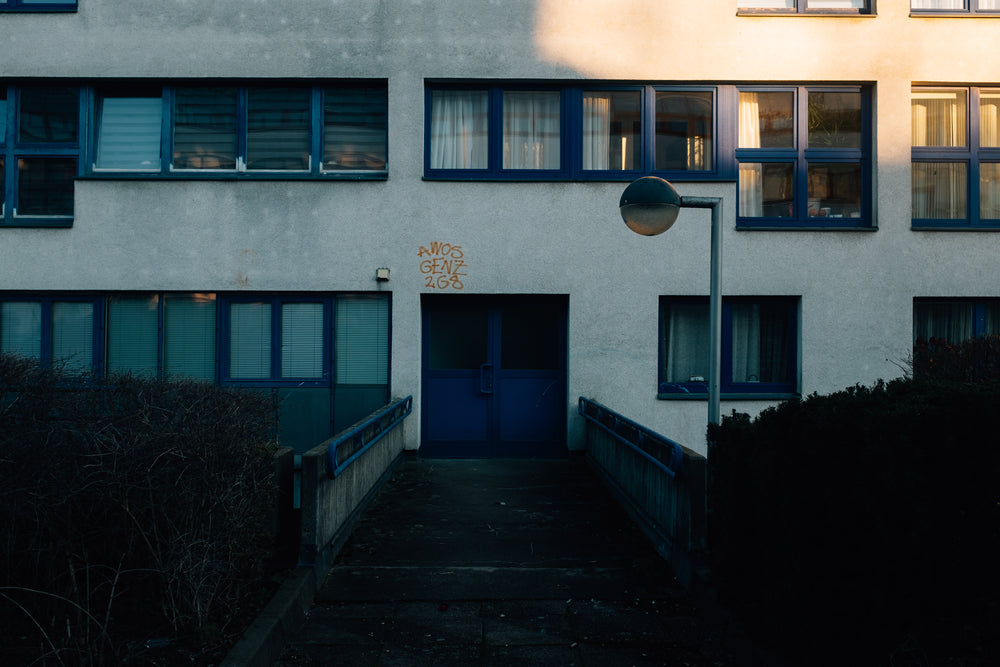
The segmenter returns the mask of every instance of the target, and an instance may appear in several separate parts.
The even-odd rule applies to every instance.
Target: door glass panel
[[[440,304],[427,305],[429,312],[429,361],[431,369],[439,370],[448,369],[476,369],[487,362],[488,344],[488,310],[483,306],[474,306],[465,308]]]
[[[560,319],[558,311],[550,305],[545,303],[530,304],[530,303],[504,307],[501,312],[501,364],[503,369],[559,369],[559,337]]]

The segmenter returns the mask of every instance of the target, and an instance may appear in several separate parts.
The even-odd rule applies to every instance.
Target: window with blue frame
[[[793,395],[798,393],[798,297],[734,297],[723,299],[722,318],[721,392],[731,394],[752,394]],[[711,344],[709,302],[704,297],[660,297],[659,391],[663,398],[707,395]]]
[[[874,6],[875,0],[740,0],[738,7],[739,13],[792,14],[874,14]]]
[[[915,229],[969,229],[1000,228],[1000,88],[973,87],[965,88],[941,88],[913,88],[911,105],[912,139],[912,224]]]
[[[275,86],[207,85],[162,85],[143,82],[125,83],[99,88],[94,95],[95,145],[89,172],[92,176],[210,178],[254,177],[273,178],[384,178],[387,165],[387,88],[385,82],[350,81],[318,86]]]
[[[736,155],[739,164],[737,224],[742,227],[802,227],[847,228],[870,227],[870,112],[866,90],[860,87],[739,87],[738,141]]]
[[[268,393],[274,400],[279,417],[281,442],[304,452],[382,406],[388,400],[389,324],[390,301],[387,294],[297,294],[219,295],[211,293],[130,293],[101,295],[0,295],[0,352],[23,356],[79,374],[130,373],[154,378],[204,380]]]
[[[7,11],[16,12],[27,12],[31,11],[42,12],[73,12],[77,11],[78,0],[0,0],[0,12]]]
[[[1000,16],[1000,0],[911,0],[911,12],[915,15],[919,14],[938,15],[970,14],[979,15],[989,15]]]
[[[1000,334],[1000,298],[915,298],[913,302],[913,344],[930,343],[944,343],[957,344],[980,336]]]
[[[80,151],[80,93],[78,87],[55,85],[0,85],[0,178],[2,214],[0,226],[71,226],[74,212],[74,184],[77,176]]]

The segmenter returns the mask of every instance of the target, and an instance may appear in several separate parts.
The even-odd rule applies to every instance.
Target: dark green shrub
[[[1000,527],[1000,382],[969,384],[901,380],[785,403],[754,418],[735,414],[710,430],[709,481],[709,542],[720,593],[766,636],[778,638],[785,649],[821,646],[831,661],[845,659],[838,649],[851,654],[851,664],[890,664],[889,656],[917,638],[918,643],[947,627],[952,650],[959,647],[957,626],[986,622],[996,614]],[[937,650],[924,643],[919,650],[928,655]],[[971,650],[981,651],[984,633]]]
[[[107,380],[68,380],[56,372],[39,370],[33,363],[0,354],[0,614],[0,624],[8,635],[6,664],[42,657],[41,664],[98,664],[141,663],[141,647],[194,634],[207,646],[225,632],[234,606],[260,586],[261,565],[270,547],[268,532],[274,497],[272,407],[268,397],[192,381],[164,382],[121,375]]]

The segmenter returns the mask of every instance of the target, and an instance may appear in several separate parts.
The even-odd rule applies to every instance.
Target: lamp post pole
[[[670,228],[676,220],[680,208],[707,208],[711,210],[710,290],[709,304],[711,349],[709,363],[708,402],[708,423],[720,424],[721,418],[721,352],[722,346],[721,325],[722,201],[720,197],[681,197],[670,183],[658,177],[649,176],[638,179],[628,186],[621,196],[620,209],[623,219],[630,229],[642,235],[650,236],[659,234]]]

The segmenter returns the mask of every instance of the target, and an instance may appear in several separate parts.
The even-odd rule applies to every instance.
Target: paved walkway
[[[643,665],[713,666],[737,664],[722,646],[722,636],[698,613],[666,566],[611,498],[581,456],[557,461],[501,460],[410,460],[403,462],[355,528],[318,595],[301,633],[286,649],[278,665],[414,666],[419,665],[577,665],[581,667]]]

